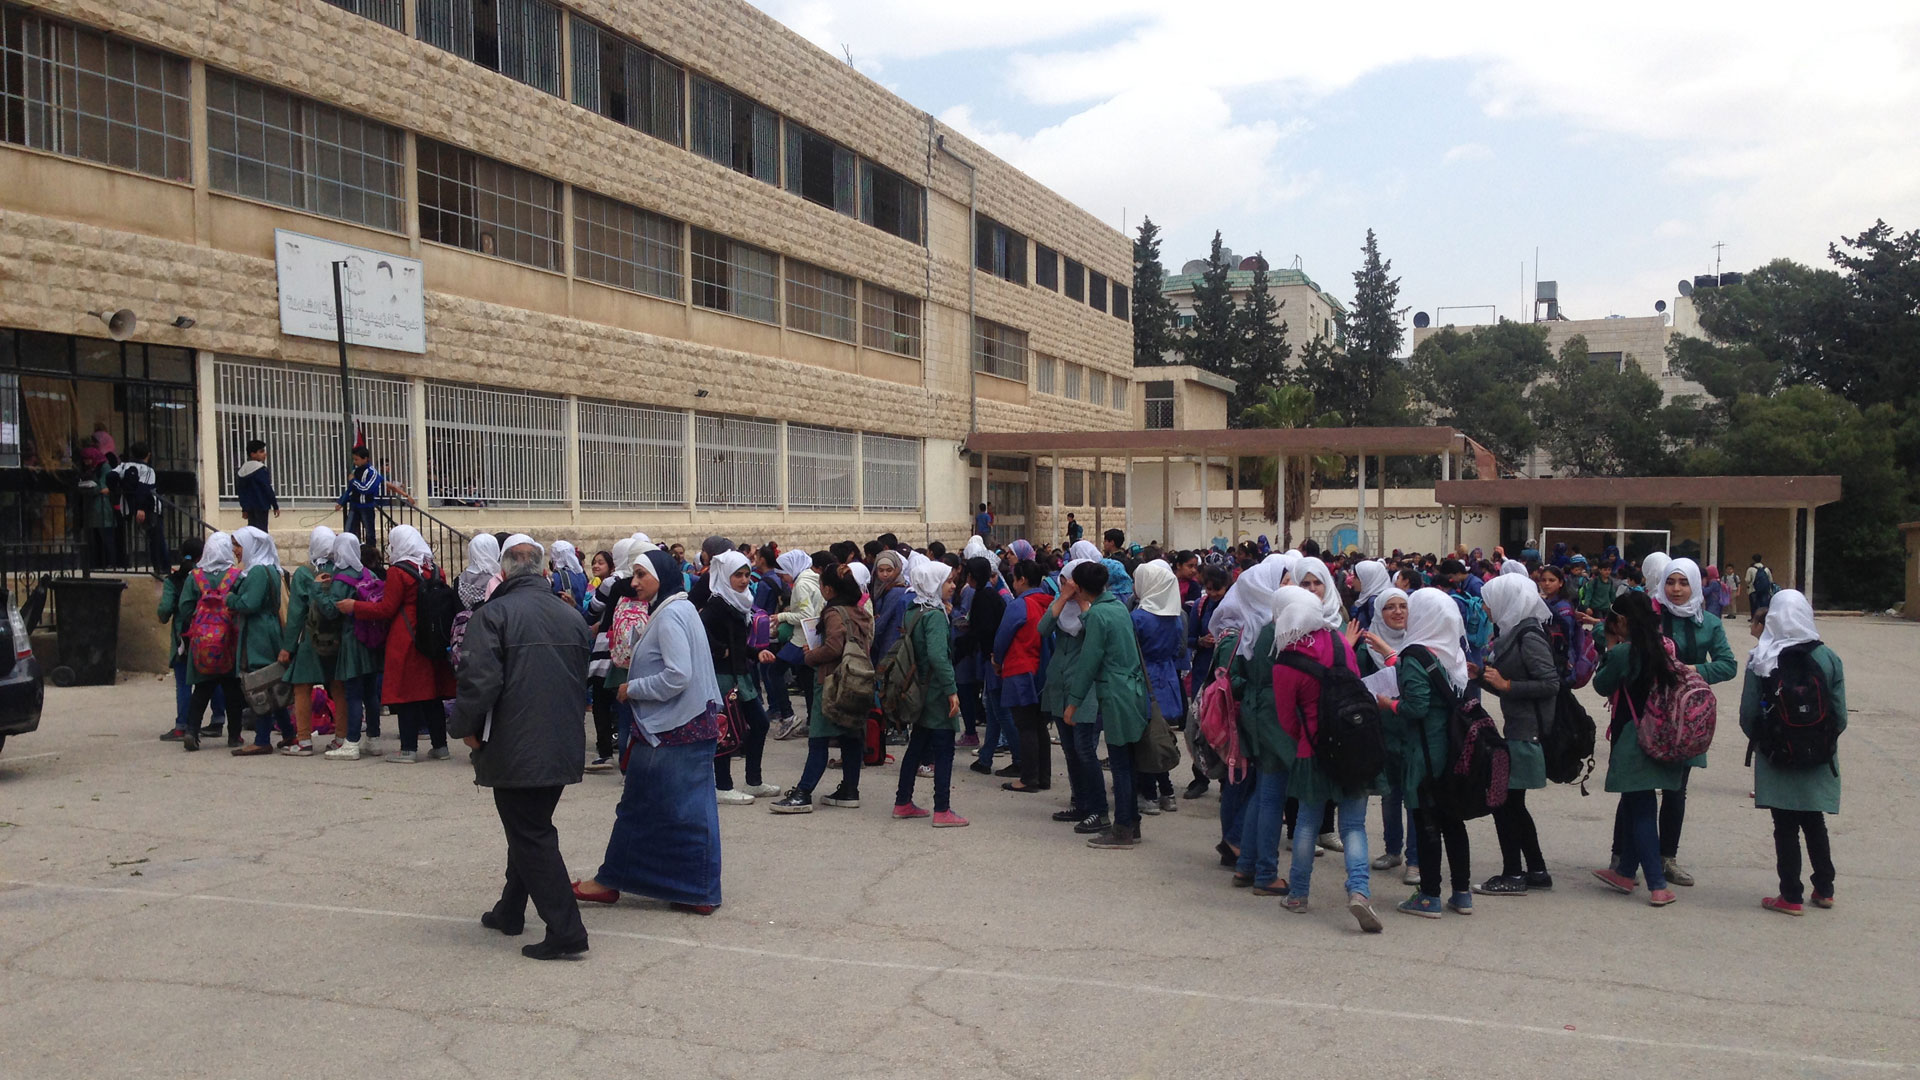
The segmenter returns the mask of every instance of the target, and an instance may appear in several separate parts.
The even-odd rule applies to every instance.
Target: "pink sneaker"
[[[1638,882],[1633,879],[1626,877],[1615,870],[1609,868],[1593,870],[1593,876],[1609,888],[1623,894],[1630,894],[1636,890]]]
[[[895,819],[912,819],[929,817],[928,811],[911,803],[895,805],[891,816]]]
[[[936,828],[955,828],[968,826],[971,822],[950,811],[940,811],[933,814],[932,826]]]
[[[980,737],[976,734],[967,734],[962,736],[954,743],[958,747],[978,747],[980,744]]]

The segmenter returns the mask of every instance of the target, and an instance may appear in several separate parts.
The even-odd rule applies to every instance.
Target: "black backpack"
[[[1745,761],[1750,765],[1756,753],[1780,768],[1806,768],[1825,764],[1838,776],[1835,758],[1839,734],[1837,718],[1830,707],[1830,693],[1825,676],[1810,654],[1821,642],[1813,641],[1788,647],[1781,652],[1774,674],[1761,679],[1761,708]]]
[[[1487,815],[1506,803],[1510,773],[1510,754],[1495,722],[1475,699],[1456,696],[1429,650],[1415,645],[1402,653],[1402,664],[1418,650],[1425,662],[1418,665],[1448,708],[1448,752],[1437,773],[1428,759],[1429,779],[1422,784],[1421,804],[1435,806],[1464,821]],[[1428,756],[1426,735],[1417,729],[1411,734],[1420,746],[1423,757]]]
[[[396,563],[397,567],[414,579],[417,585],[416,598],[416,620],[409,628],[415,648],[430,659],[448,660],[453,640],[453,630],[456,617],[463,609],[456,592],[438,573],[423,574],[407,563]]]
[[[1377,702],[1358,675],[1349,667],[1339,663],[1343,651],[1349,648],[1339,634],[1334,634],[1334,666],[1326,667],[1300,652],[1289,650],[1281,652],[1275,662],[1297,670],[1316,681],[1320,690],[1317,728],[1311,740],[1314,758],[1322,770],[1347,792],[1361,792],[1374,785],[1386,766],[1387,757],[1385,733]]]
[[[1562,676],[1551,720],[1540,733],[1540,744],[1544,755],[1546,778],[1555,783],[1580,784],[1583,797],[1588,794],[1585,784],[1595,767],[1594,759],[1597,743],[1597,726],[1564,678],[1570,670],[1567,654],[1567,640],[1563,634],[1549,632],[1536,623],[1529,623],[1521,632],[1531,629],[1546,635],[1552,648],[1556,666]]]

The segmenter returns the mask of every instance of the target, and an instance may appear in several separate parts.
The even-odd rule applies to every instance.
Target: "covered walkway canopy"
[[[1383,479],[1385,457],[1438,456],[1442,479],[1452,476],[1454,455],[1470,453],[1472,444],[1457,430],[1445,427],[1340,428],[1152,429],[1033,432],[973,432],[965,440],[965,450],[980,456],[981,490],[985,492],[989,455],[1029,456],[1035,469],[1040,456],[1048,457],[1057,477],[1062,458],[1093,459],[1096,472],[1105,458],[1125,460],[1129,495],[1134,489],[1132,474],[1136,458],[1168,462],[1199,459],[1201,521],[1206,522],[1208,511],[1208,465],[1225,458],[1237,479],[1241,458],[1277,458],[1281,487],[1275,503],[1285,511],[1286,458],[1302,455],[1336,455],[1358,459],[1356,495],[1359,535],[1366,536],[1368,456],[1383,460],[1375,475]],[[1173,516],[1171,483],[1162,483],[1162,537],[1170,536]],[[1062,482],[1051,484],[1053,522],[1061,521]],[[1240,489],[1237,480],[1232,487],[1233,536],[1239,535]],[[1100,509],[1096,504],[1095,533],[1101,530]],[[1276,532],[1284,535],[1284,525],[1276,522]]]
[[[1812,596],[1816,508],[1839,501],[1843,492],[1839,476],[1681,476],[1676,477],[1444,480],[1436,485],[1435,499],[1445,507],[1525,508],[1527,538],[1540,538],[1542,529],[1605,535],[1625,553],[1628,532],[1647,531],[1629,527],[1629,510],[1661,514],[1669,520],[1697,514],[1703,552],[1710,565],[1720,565],[1723,534],[1739,559],[1757,551],[1771,559],[1787,559],[1788,574],[1774,574],[1781,586],[1798,587]],[[1798,516],[1805,511],[1804,528]]]

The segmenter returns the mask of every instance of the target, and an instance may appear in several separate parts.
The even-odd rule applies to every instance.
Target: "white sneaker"
[[[743,791],[730,789],[716,789],[717,803],[725,805],[739,805],[752,804],[755,800],[753,795]]]
[[[763,783],[758,785],[748,786],[743,789],[747,794],[757,797],[768,797],[782,795],[785,790],[776,785],[768,783]]]
[[[359,743],[344,743],[339,748],[326,751],[323,756],[329,760],[344,760],[348,761],[359,760],[363,754]]]
[[[381,757],[384,753],[380,739],[376,737],[366,736],[358,743],[362,757]]]

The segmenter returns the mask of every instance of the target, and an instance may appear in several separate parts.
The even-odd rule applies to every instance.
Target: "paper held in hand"
[[[1363,678],[1363,683],[1370,692],[1376,695],[1398,700],[1400,696],[1396,668],[1388,667]]]
[[[818,648],[822,642],[819,626],[819,618],[815,617],[801,620],[800,625],[803,633],[807,648]]]

